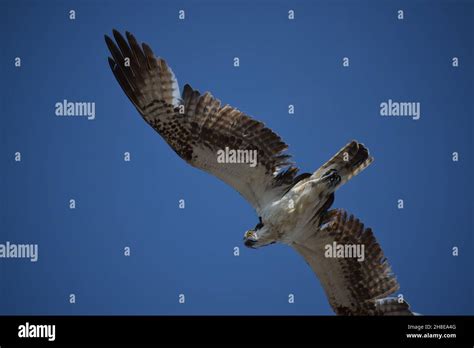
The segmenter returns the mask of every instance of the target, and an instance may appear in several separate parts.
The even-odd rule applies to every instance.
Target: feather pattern
[[[256,210],[260,217],[264,209],[284,196],[294,187],[303,187],[306,183],[317,182],[330,170],[337,171],[342,185],[369,165],[373,160],[365,146],[357,141],[351,141],[313,174],[305,173],[298,175],[298,169],[291,161],[291,156],[286,153],[288,146],[277,134],[260,122],[229,105],[223,105],[208,92],[202,94],[186,83],[180,95],[177,79],[165,60],[156,56],[147,44],[140,45],[132,34],[126,32],[126,39],[114,29],[113,34],[115,41],[105,35],[105,40],[111,54],[108,60],[111,70],[122,89],[146,122],[159,133],[174,151],[189,164],[213,175],[227,183],[241,194]],[[328,210],[334,201],[334,193],[321,191],[319,196],[318,209],[310,213],[314,215],[304,229],[300,239],[289,239],[292,247],[303,256],[320,280],[332,307],[337,314],[350,315],[400,315],[411,314],[408,304],[388,296],[398,290],[399,286],[381,249],[370,228],[366,228],[359,220],[342,210]],[[351,258],[325,258],[325,246],[331,243],[364,245],[364,261]],[[227,149],[257,151],[257,164],[254,168],[247,163],[222,163],[218,161],[218,152]]]
[[[319,178],[329,170],[336,169],[341,177],[341,181],[340,185],[342,185],[358,174],[373,162],[373,157],[369,155],[367,148],[362,143],[352,140],[339,151],[328,161],[315,172],[312,176],[312,178]]]
[[[397,305],[392,301],[384,300],[385,297],[399,290],[399,285],[379,244],[376,240],[370,228],[366,228],[358,219],[344,211],[338,209],[327,212],[319,228],[309,227],[315,230],[306,240],[294,243],[292,247],[301,254],[318,277],[325,291],[331,306],[336,314],[347,315],[381,315],[397,311],[409,313],[408,304]],[[364,259],[361,261],[354,257],[326,257],[327,245],[333,246],[335,242],[338,245],[364,245]]]
[[[203,94],[185,84],[181,97],[178,91],[178,83],[172,70],[163,59],[157,58],[147,43],[140,46],[132,34],[126,33],[126,39],[118,32],[113,30],[114,41],[106,35],[105,40],[112,56],[109,60],[110,67],[121,87],[147,123],[159,133],[177,154],[193,166],[203,170],[219,178],[237,190],[258,212],[268,203],[284,194],[292,184],[298,172],[298,168],[292,165],[291,156],[284,153],[288,146],[277,134],[260,122],[229,105],[222,106],[220,101],[207,92]],[[217,152],[226,148],[233,150],[242,150],[257,151],[257,165],[253,168],[247,163],[217,163]]]

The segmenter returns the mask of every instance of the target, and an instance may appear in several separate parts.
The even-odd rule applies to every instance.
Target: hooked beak
[[[244,237],[243,239],[244,241],[244,245],[247,247],[254,248],[254,245],[257,243],[258,239],[258,238],[255,232],[248,231]]]
[[[245,239],[244,245],[247,247],[251,248],[255,248],[254,246],[257,242],[256,240],[250,239]]]

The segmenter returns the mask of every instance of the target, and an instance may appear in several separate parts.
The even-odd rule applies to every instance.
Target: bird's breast
[[[278,236],[278,241],[289,244],[296,240],[307,228],[308,224],[315,220],[315,216],[325,201],[326,195],[321,194],[321,187],[310,182],[292,189],[280,199],[267,206],[264,212],[263,220],[270,224],[272,229]]]

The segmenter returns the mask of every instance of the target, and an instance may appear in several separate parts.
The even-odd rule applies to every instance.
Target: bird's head
[[[251,248],[255,248],[258,241],[259,240],[258,235],[255,229],[250,229],[252,230],[247,230],[244,235],[244,245]]]
[[[275,241],[271,240],[269,241],[266,237],[267,233],[267,226],[265,226],[261,218],[259,218],[260,220],[258,224],[252,229],[246,231],[244,235],[244,245],[250,248],[256,248],[274,243]]]

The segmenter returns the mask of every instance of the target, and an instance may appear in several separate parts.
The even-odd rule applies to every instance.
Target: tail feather
[[[373,157],[370,155],[368,150],[363,144],[353,140],[345,146],[311,176],[314,178],[320,178],[329,170],[336,169],[341,177],[341,185],[343,184],[362,171],[373,162]]]

